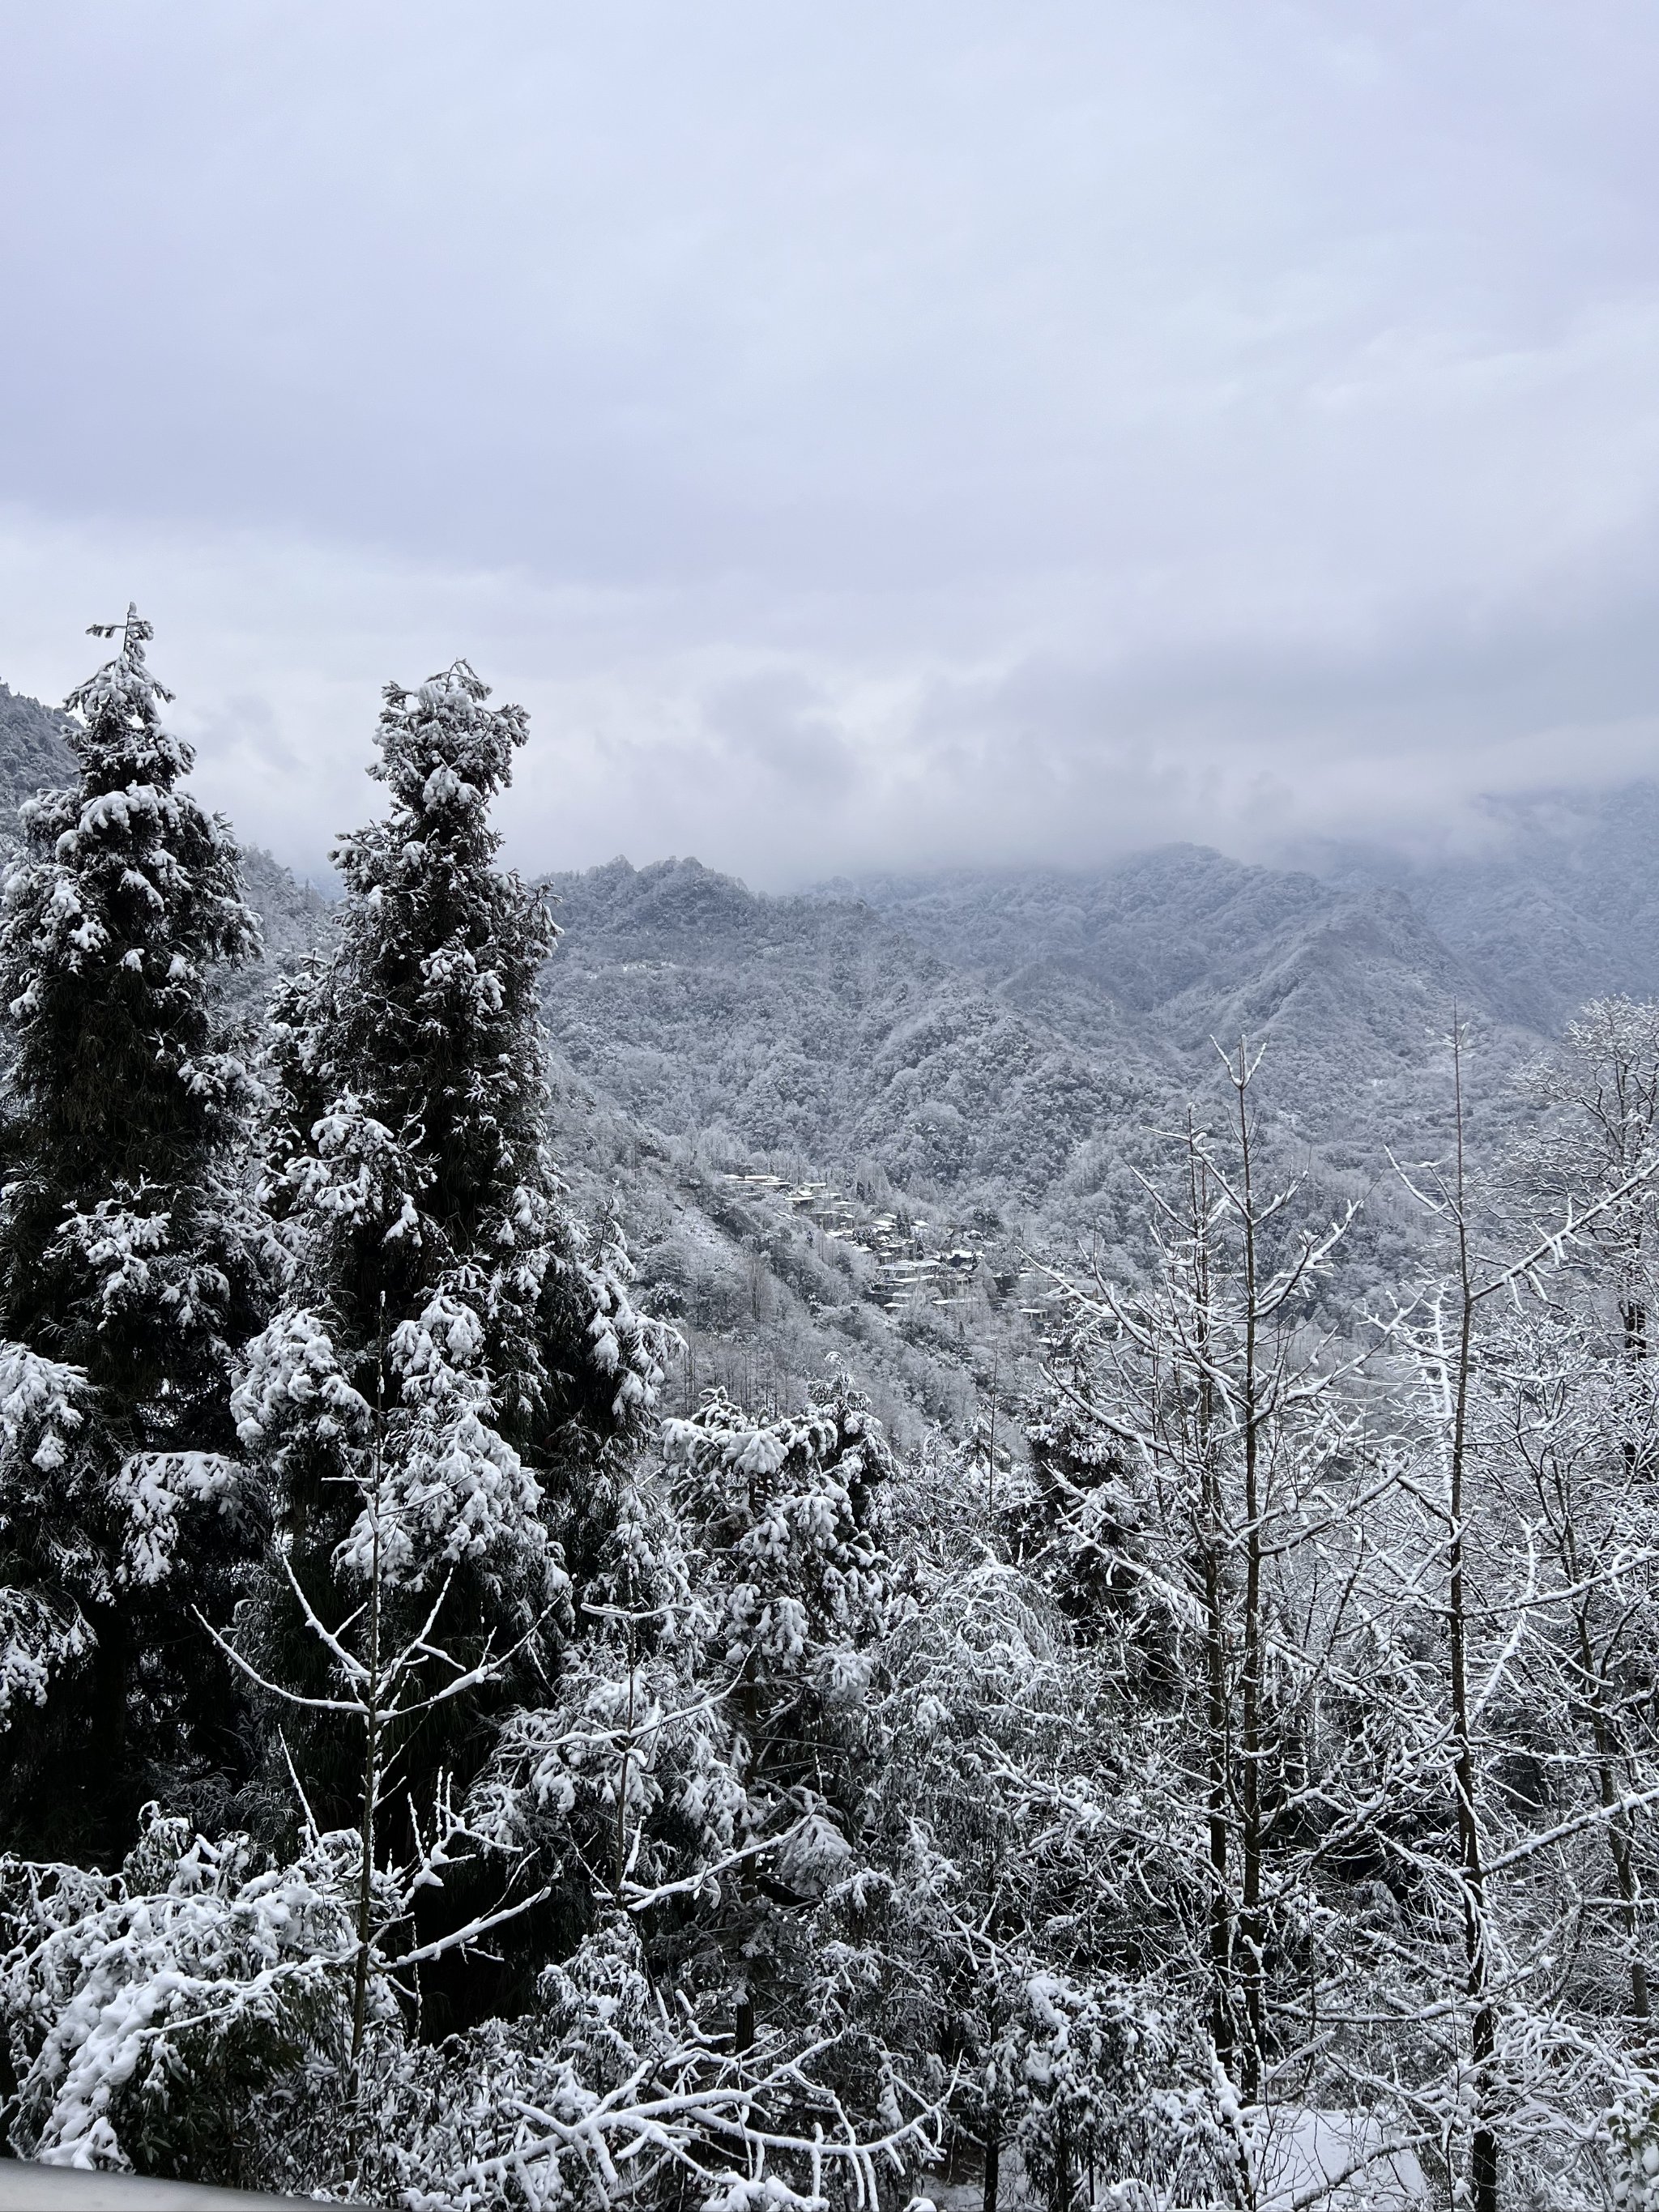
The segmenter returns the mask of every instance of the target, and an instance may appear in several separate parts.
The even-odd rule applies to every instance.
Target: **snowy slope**
[[[0,682],[0,809],[9,811],[38,789],[58,783],[72,767],[73,760],[64,735],[64,716],[30,698],[13,692]]]
[[[555,881],[567,934],[548,977],[548,1015],[562,1046],[588,1081],[664,1131],[720,1128],[757,1150],[847,1167],[867,1160],[901,1183],[1044,1212],[1091,1194],[1154,1127],[1170,1127],[1188,1097],[1212,1099],[1221,1074],[1217,1043],[1267,1046],[1260,1096],[1285,1134],[1315,1144],[1331,1165],[1361,1171],[1379,1164],[1384,1140],[1431,1145],[1443,1134],[1449,1103],[1444,1046],[1455,1009],[1486,1017],[1476,1101],[1500,1093],[1515,1066],[1540,1050],[1542,1033],[1503,1016],[1482,976],[1395,886],[1337,887],[1305,874],[1248,867],[1200,848],[1176,847],[1086,877],[1034,871],[833,886],[806,899],[763,898],[687,860],[635,871],[625,862]]]
[[[1346,884],[1389,884],[1398,887],[1481,981],[1492,1007],[1517,1021],[1554,1030],[1586,999],[1615,990],[1642,998],[1659,991],[1659,786],[1647,781],[1605,793],[1564,792],[1488,803],[1489,842],[1481,850],[1411,867],[1391,856],[1350,848],[1332,856],[1333,878]]]

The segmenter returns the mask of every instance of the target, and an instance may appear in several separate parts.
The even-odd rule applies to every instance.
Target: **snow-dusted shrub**
[[[927,2153],[933,2124],[926,2106],[894,2092],[886,2124],[858,2128],[836,2089],[835,2043],[767,2034],[750,2051],[734,2055],[653,1984],[630,1922],[618,1917],[596,1929],[568,1960],[544,1972],[532,2009],[514,2021],[493,2020],[434,2046],[382,2042],[371,2061],[363,2095],[374,2112],[374,2137],[356,2170],[361,2191],[424,2212],[610,2212],[608,2208],[875,2203]],[[289,2164],[273,2163],[270,2179],[298,2186],[318,2162],[295,2110]]]
[[[1203,2093],[1200,2049],[1179,2050],[1179,2031],[1119,1982],[1080,1982],[1051,1970],[1032,1973],[1015,1994],[1006,2027],[994,2051],[994,2067],[1015,2119],[1012,2134],[1026,2173],[1054,2212],[1093,2200],[1097,2185],[1136,2185],[1164,2203],[1228,2202],[1237,2169],[1237,2150],[1213,2099]],[[1188,2063],[1187,2086],[1180,2086],[1182,2059]]]
[[[860,1705],[870,1679],[869,1650],[885,1625],[892,1600],[891,1568],[879,1540],[884,1492],[897,1463],[867,1402],[838,1379],[803,1413],[757,1421],[719,1392],[711,1393],[695,1417],[665,1423],[663,1444],[671,1463],[684,1468],[675,1485],[676,1504],[707,1553],[704,1591],[714,1612],[713,1632],[728,1662],[744,1667],[747,1680],[787,1695],[812,1692],[830,1708]]]
[[[1650,2084],[1629,2089],[1607,2116],[1607,2130],[1613,2199],[1618,2212],[1655,2212],[1659,2206],[1659,2085]]]
[[[338,2064],[349,2042],[355,1836],[324,1836],[292,1865],[275,1866],[243,1835],[210,1842],[150,1806],[140,1840],[118,1875],[0,1859],[0,1990],[17,2094],[10,2134],[15,2153],[47,2163],[240,2181],[251,2106],[309,2060]]]

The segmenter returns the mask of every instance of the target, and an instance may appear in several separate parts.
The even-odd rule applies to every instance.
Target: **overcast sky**
[[[506,821],[513,859],[534,867],[690,853],[770,887],[874,864],[1096,857],[1172,836],[1267,854],[1311,834],[1364,832],[1414,844],[1464,832],[1474,795],[1659,769],[1659,9],[1642,0],[0,0],[0,679],[55,699],[97,656],[83,627],[138,599],[210,799],[301,868],[376,802],[363,779],[381,681],[412,681],[461,653],[535,721]]]

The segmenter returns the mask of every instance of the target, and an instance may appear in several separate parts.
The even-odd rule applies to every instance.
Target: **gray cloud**
[[[768,883],[872,862],[1095,854],[1176,834],[1263,851],[1360,828],[1417,845],[1472,832],[1478,793],[1648,770],[1659,738],[1659,275],[1652,225],[1659,25],[1638,0],[1565,11],[1543,0],[1160,1],[914,0],[904,8],[623,0],[604,9],[511,0],[458,12],[428,0],[239,6],[63,0],[9,27],[0,246],[0,677],[54,695],[83,672],[83,623],[140,596],[214,799],[303,866],[374,799],[360,778],[380,683],[466,654],[538,719],[507,821],[514,857],[536,866],[688,850]]]

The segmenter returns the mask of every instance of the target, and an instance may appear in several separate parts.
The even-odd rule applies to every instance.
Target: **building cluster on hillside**
[[[773,1193],[826,1238],[861,1250],[875,1260],[876,1302],[890,1313],[908,1312],[921,1303],[946,1308],[965,1302],[979,1273],[982,1255],[970,1247],[929,1243],[931,1224],[921,1216],[891,1210],[873,1211],[850,1199],[826,1180],[811,1180],[793,1183],[775,1174],[757,1170],[729,1171],[724,1180],[754,1193]]]

